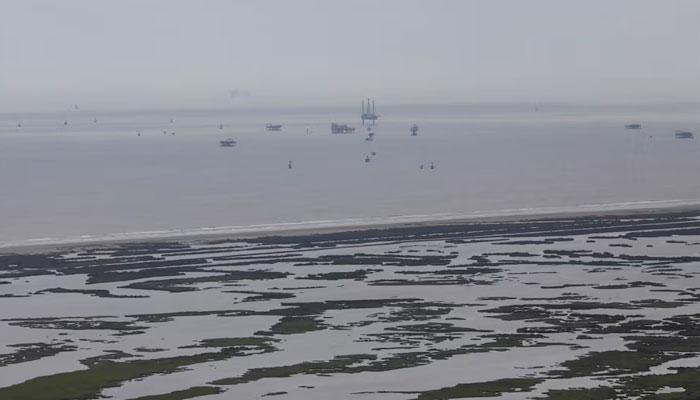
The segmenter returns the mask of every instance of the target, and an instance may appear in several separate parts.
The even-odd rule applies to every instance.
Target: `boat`
[[[236,146],[237,143],[234,139],[230,138],[229,139],[221,140],[220,142],[220,146],[223,147],[232,147]]]
[[[350,127],[346,124],[340,124],[332,123],[331,126],[331,132],[334,134],[341,134],[352,133],[356,130],[354,129],[356,128]]]
[[[418,135],[418,131],[419,129],[418,125],[414,124],[410,127],[411,136],[416,136]]]
[[[694,138],[694,134],[692,132],[688,131],[681,131],[677,130],[676,132],[675,130],[675,137],[681,139],[687,139]]]
[[[282,127],[282,125],[268,124],[267,123],[266,128],[269,131],[280,131]]]
[[[369,163],[371,160],[369,156],[366,156],[365,161],[367,163]]]
[[[641,125],[639,124],[628,124],[623,126],[627,129],[641,129]]]

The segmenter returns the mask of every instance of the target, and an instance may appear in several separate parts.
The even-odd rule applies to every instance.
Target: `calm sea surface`
[[[374,128],[374,141],[366,141],[367,131],[360,123],[358,109],[336,109],[95,112],[83,109],[57,113],[0,114],[0,244],[27,240],[150,231],[186,230],[212,227],[407,216],[647,201],[700,199],[700,138],[684,140],[674,138],[674,129],[689,130],[700,136],[700,110],[689,107],[581,107],[516,105],[504,106],[469,105],[461,106],[401,106],[377,108],[382,117]],[[354,134],[330,135],[330,122],[348,123],[358,129]],[[222,148],[217,141],[231,137],[239,142],[236,148]],[[266,132],[266,123],[282,123],[282,132]],[[410,136],[409,127],[415,122],[421,127],[417,137]],[[627,123],[642,123],[640,131],[623,129]]]

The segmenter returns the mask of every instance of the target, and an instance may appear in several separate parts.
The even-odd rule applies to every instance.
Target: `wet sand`
[[[329,222],[330,226],[324,227],[296,228],[296,224],[278,225],[263,228],[245,227],[239,233],[208,233],[201,231],[195,234],[171,232],[161,235],[157,234],[143,238],[132,237],[115,239],[108,236],[85,239],[66,239],[63,243],[29,244],[0,246],[0,254],[17,253],[31,254],[60,251],[66,249],[95,246],[107,246],[126,243],[143,242],[175,241],[194,244],[201,242],[224,240],[239,240],[267,236],[307,236],[347,232],[351,232],[358,237],[362,237],[365,232],[370,231],[393,229],[406,229],[418,231],[425,228],[439,226],[453,226],[458,227],[465,224],[487,222],[487,223],[529,221],[541,219],[556,219],[624,215],[629,216],[642,215],[651,217],[668,213],[679,213],[700,214],[700,200],[696,201],[652,202],[645,206],[634,204],[583,206],[578,210],[568,207],[566,211],[554,209],[547,210],[543,209],[502,211],[479,213],[473,216],[463,217],[447,217],[439,219],[428,219],[417,222],[393,222],[360,223],[356,225],[333,226],[334,222]]]

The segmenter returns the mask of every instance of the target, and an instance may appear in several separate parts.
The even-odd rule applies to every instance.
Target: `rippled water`
[[[697,139],[677,140],[672,133],[677,129],[700,132],[700,122],[695,109],[663,107],[588,108],[541,105],[537,112],[532,105],[473,106],[379,107],[380,118],[373,142],[364,141],[367,133],[361,126],[357,110],[342,109],[153,111],[108,113],[90,111],[85,108],[60,113],[0,114],[0,242],[148,231],[163,231],[215,227],[423,215],[662,200],[698,200],[699,196],[700,149]],[[330,135],[330,122],[348,123],[358,128],[354,134]],[[231,137],[239,141],[236,148],[220,148],[217,141]],[[266,132],[265,123],[282,123],[282,132]],[[409,128],[414,122],[421,126],[418,137],[410,137]],[[641,123],[642,130],[624,130],[626,123]],[[427,168],[434,161],[436,169]]]

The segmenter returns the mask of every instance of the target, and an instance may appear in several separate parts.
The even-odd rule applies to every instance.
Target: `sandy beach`
[[[106,246],[137,241],[152,242],[171,240],[190,243],[228,239],[235,240],[274,235],[279,236],[302,236],[344,232],[355,232],[361,236],[363,231],[408,228],[418,229],[431,226],[458,225],[481,222],[511,222],[541,219],[560,219],[582,217],[606,216],[619,214],[630,215],[642,214],[651,215],[672,212],[700,212],[700,200],[680,200],[678,201],[660,201],[568,207],[511,210],[455,215],[402,216],[390,218],[378,218],[374,220],[335,220],[318,222],[279,224],[264,226],[252,226],[209,228],[188,231],[144,232],[87,237],[72,237],[61,239],[45,239],[0,243],[0,254],[17,252],[22,253],[52,252],[76,247],[102,245]]]

